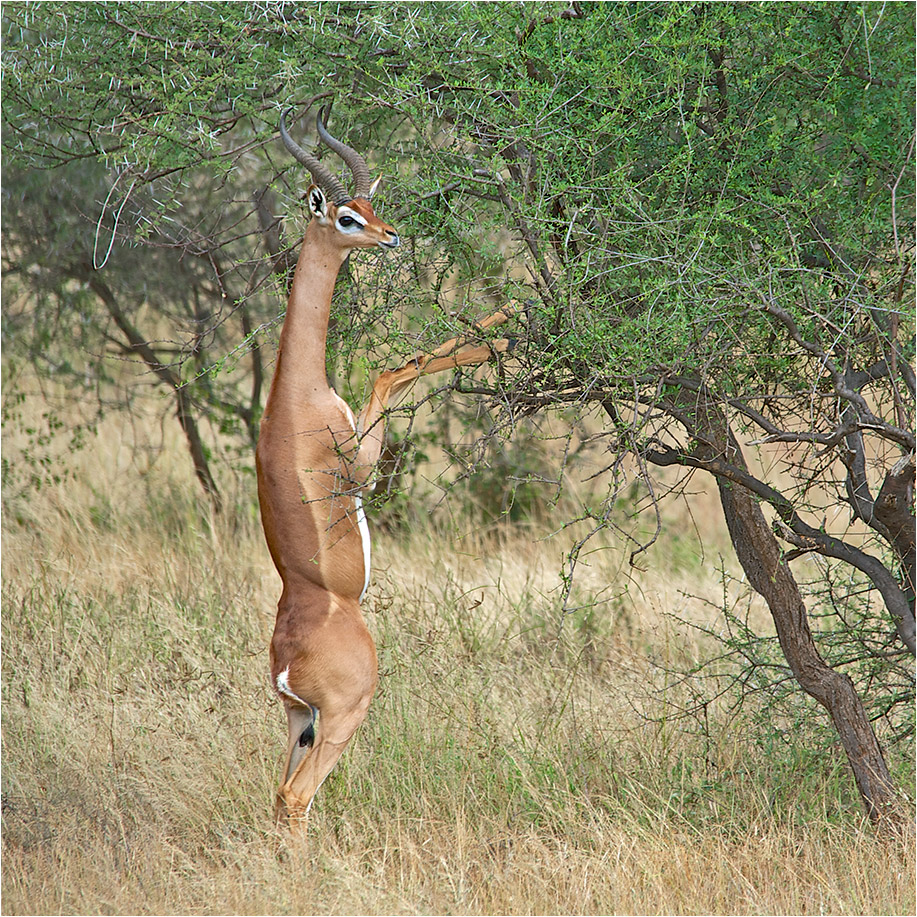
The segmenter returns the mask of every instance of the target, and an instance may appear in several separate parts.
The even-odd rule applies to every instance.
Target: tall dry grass
[[[72,479],[34,491],[8,487],[3,520],[3,912],[11,914],[606,913],[766,913],[913,914],[916,859],[912,839],[880,839],[863,822],[842,766],[800,750],[767,751],[749,723],[714,703],[698,707],[694,685],[676,676],[712,648],[681,620],[713,620],[722,589],[712,566],[660,563],[644,572],[631,570],[619,545],[590,555],[579,580],[581,611],[559,618],[557,573],[566,537],[484,536],[467,525],[461,538],[447,539],[427,528],[376,539],[375,580],[365,608],[379,648],[381,682],[367,721],[315,804],[308,843],[292,842],[272,827],[270,813],[285,731],[281,709],[267,686],[267,645],[279,585],[261,538],[250,480],[241,479],[222,519],[208,518],[186,473],[179,442],[141,475],[130,463],[131,432],[114,416],[75,463]]]

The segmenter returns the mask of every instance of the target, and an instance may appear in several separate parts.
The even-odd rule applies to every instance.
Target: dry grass
[[[709,650],[702,638],[670,617],[712,620],[711,606],[684,594],[721,594],[713,564],[671,577],[671,566],[630,573],[620,547],[593,554],[580,582],[581,598],[601,597],[606,603],[557,620],[557,576],[563,542],[471,534],[449,544],[424,531],[377,540],[375,583],[366,607],[379,648],[382,680],[367,722],[315,804],[309,843],[290,842],[269,820],[284,731],[280,708],[268,690],[266,648],[278,583],[263,545],[248,483],[242,481],[234,508],[217,521],[203,514],[178,446],[140,476],[125,458],[130,436],[113,417],[67,483],[20,495],[8,490],[3,538],[3,912],[11,914],[517,913],[914,914],[914,842],[878,839],[861,823],[846,773],[829,758],[791,751],[769,758],[746,723],[715,707],[688,715],[691,688],[670,674]]]

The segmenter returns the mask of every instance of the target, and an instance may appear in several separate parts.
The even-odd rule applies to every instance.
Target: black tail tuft
[[[314,727],[315,721],[313,716],[313,718],[300,735],[298,742],[299,747],[312,747],[315,739],[315,731]]]

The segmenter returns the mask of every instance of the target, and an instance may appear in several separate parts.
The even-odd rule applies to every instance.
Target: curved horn
[[[346,203],[351,197],[344,186],[330,170],[315,157],[303,150],[290,136],[286,129],[285,118],[290,109],[280,115],[280,134],[285,146],[297,161],[309,169],[315,181],[332,200],[336,204]]]
[[[338,140],[329,134],[323,122],[326,116],[326,112],[330,112],[330,105],[320,111],[316,120],[318,132],[323,142],[343,159],[350,169],[353,175],[355,187],[353,197],[369,198],[372,184],[370,173],[364,158],[351,147]]]

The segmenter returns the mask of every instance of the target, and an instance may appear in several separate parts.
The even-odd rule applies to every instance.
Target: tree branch
[[[717,457],[700,458],[690,452],[668,448],[663,450],[651,450],[645,453],[647,459],[660,466],[680,465],[693,467],[704,470],[720,479],[739,485],[762,499],[773,507],[787,528],[779,530],[781,534],[792,533],[791,543],[798,547],[806,548],[842,561],[858,569],[868,577],[882,596],[895,624],[899,636],[912,655],[917,655],[917,637],[913,607],[892,574],[879,559],[805,523],[785,496],[736,465]]]
[[[854,407],[860,420],[886,437],[900,444],[910,451],[915,450],[915,436],[908,431],[895,426],[876,416],[858,390],[851,388],[848,380],[838,368],[830,356],[819,346],[803,336],[792,316],[778,305],[769,297],[764,304],[763,309],[783,324],[793,340],[806,352],[817,359],[831,377],[836,394]]]

